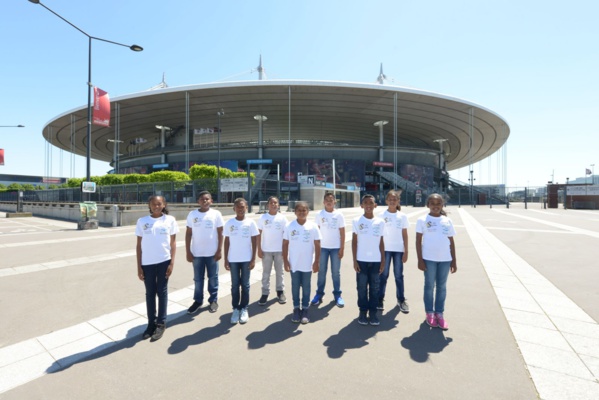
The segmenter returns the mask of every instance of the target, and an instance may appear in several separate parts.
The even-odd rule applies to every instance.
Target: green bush
[[[125,184],[129,184],[142,183],[149,182],[149,175],[139,174],[127,174],[129,175],[125,175],[123,180]]]
[[[149,174],[149,182],[163,182],[182,181],[186,181],[190,180],[189,176],[185,173],[180,171],[157,171]]]
[[[122,184],[124,183],[124,179],[125,175],[119,174],[108,174],[101,177],[100,178],[98,184],[101,186],[115,185]]]

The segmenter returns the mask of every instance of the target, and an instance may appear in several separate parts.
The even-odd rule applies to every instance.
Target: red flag
[[[0,149],[0,165],[4,165],[4,149]]]
[[[93,119],[93,124],[98,126],[109,127],[110,125],[110,101],[108,93],[94,86],[94,96]]]

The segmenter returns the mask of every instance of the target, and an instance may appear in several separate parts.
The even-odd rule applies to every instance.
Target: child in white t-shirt
[[[257,247],[256,243],[259,232],[257,225],[253,220],[245,218],[247,207],[246,199],[238,198],[234,202],[234,209],[236,217],[229,220],[225,223],[224,230],[224,261],[225,269],[231,272],[231,288],[233,313],[231,319],[231,324],[245,323],[249,320],[248,309],[250,290],[250,271],[255,267],[255,259]]]
[[[207,284],[209,309],[212,314],[218,310],[218,274],[219,270],[218,262],[221,258],[221,251],[223,239],[223,219],[220,211],[211,209],[212,197],[209,191],[202,191],[198,195],[199,208],[189,212],[187,219],[185,240],[187,261],[192,262],[194,273],[194,301],[188,310],[188,314],[195,314],[203,304],[204,294],[204,277],[207,276]]]
[[[152,338],[153,341],[160,339],[163,335],[166,328],[168,293],[168,279],[171,275],[174,267],[176,248],[176,233],[180,230],[174,217],[168,215],[167,203],[163,196],[151,196],[148,203],[150,211],[150,215],[138,219],[135,231],[137,238],[136,254],[137,262],[137,277],[144,282],[146,291],[146,302],[148,325],[143,334],[144,339]],[[156,309],[156,297],[158,297],[158,313]]]
[[[432,327],[438,327],[444,330],[448,330],[448,324],[444,317],[444,311],[446,296],[446,288],[449,272],[453,273],[457,272],[457,266],[454,239],[455,231],[452,221],[447,216],[443,208],[444,202],[442,196],[435,193],[427,197],[428,214],[419,218],[416,225],[416,246],[418,261],[418,268],[424,272],[424,301],[427,324]]]
[[[377,315],[379,288],[379,276],[385,265],[385,250],[383,238],[384,232],[384,221],[374,215],[374,209],[377,205],[373,196],[368,194],[362,197],[361,204],[365,214],[353,220],[352,251],[354,268],[356,272],[359,314],[358,321],[359,325],[380,325]],[[366,314],[369,313],[369,321]]]
[[[319,268],[316,293],[311,303],[313,305],[321,304],[325,293],[326,276],[328,268],[328,263],[330,258],[333,293],[335,304],[339,307],[344,307],[345,303],[341,296],[340,273],[341,260],[344,254],[345,238],[345,219],[341,211],[335,209],[336,198],[333,193],[328,192],[324,196],[323,203],[325,208],[316,215],[315,221],[319,228],[322,236],[321,245],[321,253],[319,261]]]
[[[291,222],[285,227],[283,245],[283,258],[285,270],[291,273],[293,305],[294,309],[292,318],[292,322],[306,324],[310,321],[308,310],[310,303],[310,297],[311,276],[313,272],[318,272],[319,268],[320,245],[321,235],[317,225],[313,222],[307,220],[309,209],[307,202],[297,202],[295,206],[295,214],[297,219]],[[300,310],[300,288],[302,292],[301,305]]]
[[[410,225],[407,216],[401,211],[400,200],[401,191],[396,191],[392,190],[387,193],[386,202],[388,209],[378,216],[385,221],[384,235],[385,255],[385,267],[380,276],[378,306],[378,310],[383,310],[386,287],[390,272],[391,262],[393,262],[393,269],[396,287],[396,300],[401,312],[405,313],[409,313],[409,306],[406,300],[404,290],[404,278],[403,274],[404,264],[408,259],[408,236],[407,229]]]
[[[268,213],[262,215],[257,223],[260,235],[257,241],[257,247],[258,257],[262,259],[263,274],[262,277],[262,295],[259,300],[258,304],[262,306],[266,304],[270,290],[270,279],[273,263],[275,271],[277,299],[280,304],[286,303],[283,263],[282,248],[284,228],[288,221],[283,215],[279,213],[279,201],[277,197],[271,196],[268,200]]]

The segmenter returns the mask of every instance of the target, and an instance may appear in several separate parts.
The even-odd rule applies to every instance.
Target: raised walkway
[[[0,318],[4,323],[0,337],[0,399],[110,398],[259,398],[383,398],[588,399],[599,399],[599,300],[596,249],[599,243],[599,211],[544,210],[534,204],[526,210],[514,204],[509,210],[504,207],[448,208],[457,230],[458,273],[450,276],[446,309],[450,330],[430,329],[424,322],[422,300],[423,274],[417,270],[413,243],[415,220],[427,209],[404,207],[412,225],[409,232],[411,254],[405,268],[406,295],[413,311],[402,315],[392,301],[395,285],[391,277],[387,289],[387,305],[378,327],[357,325],[355,278],[348,241],[342,265],[342,285],[346,308],[334,307],[329,276],[324,304],[311,310],[312,323],[300,326],[289,322],[292,309],[289,276],[286,280],[288,304],[280,305],[272,298],[264,308],[257,305],[261,284],[251,285],[250,321],[245,325],[230,325],[230,277],[221,264],[219,312],[209,314],[205,305],[199,315],[189,316],[185,312],[191,301],[193,286],[191,265],[185,261],[183,247],[184,221],[180,221],[175,271],[169,283],[169,323],[164,337],[156,342],[139,340],[146,324],[143,284],[136,278],[134,227],[104,228],[94,231],[77,231],[74,223],[37,218],[5,219],[0,212]],[[351,219],[361,213],[359,209],[343,209],[347,222],[347,239],[351,240]],[[252,274],[252,283],[259,282],[262,268],[259,262]]]

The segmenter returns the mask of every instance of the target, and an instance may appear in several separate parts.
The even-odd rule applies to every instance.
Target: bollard
[[[119,209],[118,205],[113,205],[112,208],[112,227],[117,227],[118,225],[118,209]]]

